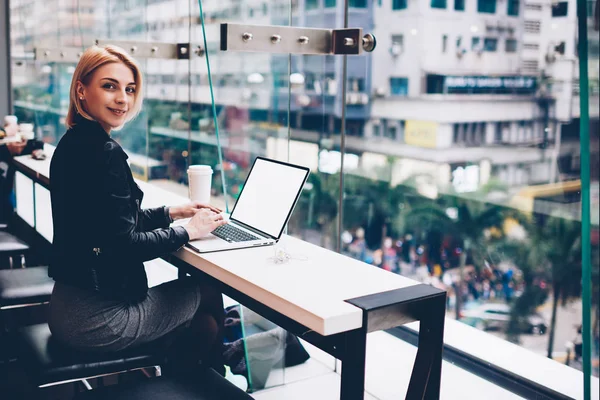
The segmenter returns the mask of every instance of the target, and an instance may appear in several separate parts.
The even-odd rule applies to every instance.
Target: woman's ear
[[[80,100],[84,100],[85,98],[85,88],[81,81],[77,81],[77,86],[76,90],[77,96]]]

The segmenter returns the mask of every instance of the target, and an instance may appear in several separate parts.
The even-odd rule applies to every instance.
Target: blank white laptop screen
[[[253,167],[240,196],[231,215],[231,219],[239,221],[276,238],[278,237],[298,195],[302,187],[307,174],[306,170],[261,159],[257,159]]]

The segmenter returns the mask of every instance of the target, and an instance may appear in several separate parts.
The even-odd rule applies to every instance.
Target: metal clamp
[[[63,47],[59,48],[34,48],[34,60],[50,62],[74,63],[78,62],[83,52],[81,47]]]
[[[190,43],[164,43],[150,42],[118,41],[106,39],[96,39],[95,44],[99,46],[108,45],[114,45],[122,48],[133,56],[138,59],[189,59],[191,52],[201,57],[205,55],[205,49],[199,45],[192,52]],[[34,48],[34,59],[38,61],[72,63],[77,63],[83,53],[82,47],[41,48]]]
[[[362,28],[336,29],[325,29],[279,26],[247,25],[239,24],[221,23],[220,50],[225,51],[234,51],[303,54],[328,55],[358,55],[364,51],[370,52],[376,48],[376,38],[370,33],[363,36]]]

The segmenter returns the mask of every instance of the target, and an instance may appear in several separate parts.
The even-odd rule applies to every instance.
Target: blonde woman
[[[117,351],[151,342],[167,346],[167,366],[180,372],[195,370],[197,365],[210,366],[223,375],[222,350],[223,305],[221,293],[195,279],[180,279],[148,289],[143,262],[178,249],[188,241],[202,237],[225,223],[218,209],[206,204],[195,203],[169,208],[141,209],[143,193],[135,182],[127,162],[128,157],[119,144],[111,138],[111,130],[120,128],[139,113],[142,103],[142,75],[135,61],[120,48],[113,46],[94,46],[84,52],[74,72],[70,92],[70,104],[66,121],[68,129],[57,146],[52,159],[50,173],[54,239],[49,274],[56,282],[51,300],[49,324],[54,338],[81,351],[107,352]],[[187,225],[168,227],[173,220],[192,217]]]

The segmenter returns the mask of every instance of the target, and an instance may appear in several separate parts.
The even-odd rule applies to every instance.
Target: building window
[[[454,9],[457,11],[464,11],[465,9],[465,0],[455,0],[454,5]]]
[[[517,40],[515,39],[506,39],[505,46],[505,51],[508,53],[513,53],[517,51]]]
[[[367,6],[367,0],[349,0],[348,5],[350,6],[348,7],[359,8],[366,8]]]
[[[507,13],[508,16],[518,16],[519,12],[520,0],[508,0],[508,4]]]
[[[375,125],[373,125],[373,135],[374,137],[378,137],[381,136],[381,125],[377,124]]]
[[[392,35],[391,40],[392,43],[390,48],[390,52],[393,57],[396,57],[402,54],[404,46],[403,43],[403,36],[404,35],[401,34],[397,35]]]
[[[335,8],[336,6],[336,0],[325,0],[324,4],[325,6],[325,8]]]
[[[568,1],[562,1],[552,5],[552,17],[566,17],[568,13]]]
[[[402,77],[390,77],[390,94],[393,96],[408,96],[408,78]]]
[[[495,52],[497,51],[497,47],[498,39],[494,38],[485,38],[484,41],[484,51],[489,52]]]
[[[306,10],[310,10],[315,9],[317,8],[319,4],[318,0],[306,0],[305,5]]]
[[[478,12],[481,13],[488,13],[492,14],[496,13],[496,0],[478,0]]]
[[[407,0],[392,0],[392,9],[395,10],[399,10],[406,9],[407,7]]]
[[[445,53],[447,49],[448,35],[443,35],[442,38],[442,52]]]
[[[479,50],[480,44],[481,39],[478,37],[472,37],[472,42],[471,49],[472,51],[476,51]]]
[[[431,0],[431,8],[444,9],[446,9],[447,4],[447,0]]]
[[[395,140],[396,138],[397,140],[397,126],[393,125],[388,127],[387,137]]]

